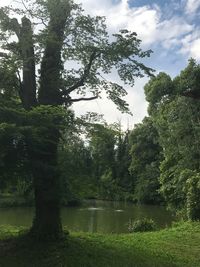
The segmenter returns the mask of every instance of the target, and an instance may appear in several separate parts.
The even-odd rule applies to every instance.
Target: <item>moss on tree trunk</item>
[[[40,143],[35,143],[33,148],[31,145],[31,154],[32,170],[34,182],[35,202],[35,215],[32,227],[31,232],[37,239],[42,240],[57,239],[62,236],[62,227],[60,215],[60,176],[59,171],[57,165],[57,148],[59,140],[59,131],[56,129],[48,129],[47,127],[46,132],[42,133],[46,135],[46,143],[42,145],[42,149]]]

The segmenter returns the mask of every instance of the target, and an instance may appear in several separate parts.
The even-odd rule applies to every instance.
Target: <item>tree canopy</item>
[[[199,161],[200,152],[199,147],[199,118],[200,104],[198,99],[199,87],[198,88],[200,70],[199,65],[192,58],[188,65],[180,74],[172,80],[170,77],[163,73],[152,79],[145,87],[145,91],[148,102],[149,100],[150,116],[154,125],[158,132],[158,138],[163,157],[160,163],[160,191],[164,197],[168,206],[181,213],[189,219],[195,219],[199,218],[199,193],[198,189]]]

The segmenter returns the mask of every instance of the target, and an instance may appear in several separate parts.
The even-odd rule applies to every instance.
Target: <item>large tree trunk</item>
[[[27,148],[32,172],[35,197],[35,214],[31,231],[32,235],[39,240],[58,239],[62,234],[62,228],[60,214],[60,198],[59,173],[57,163],[57,150],[60,136],[59,129],[56,128],[56,124],[49,128],[48,121],[43,123],[43,125],[33,125],[34,130],[37,132],[37,136],[32,135],[27,137]],[[23,105],[26,110],[32,110],[37,105],[36,92],[35,63],[34,47],[33,42],[31,24],[30,20],[25,17],[23,17],[19,37],[22,58],[23,60],[23,81],[21,85],[20,96]],[[48,59],[46,59],[46,71],[43,66],[43,75],[47,77],[52,74],[49,73],[49,66]],[[46,81],[46,97],[47,103],[39,103],[42,104],[53,104],[48,99],[48,84]],[[58,84],[59,75],[57,75],[55,79]],[[61,53],[60,52],[57,48],[57,53]],[[61,70],[57,70],[58,74]]]
[[[46,41],[44,55],[42,59],[41,67],[40,86],[38,93],[38,98],[39,104],[46,105],[62,105],[63,103],[62,96],[60,90],[61,85],[60,80],[61,73],[63,66],[62,67],[61,51],[63,46],[65,26],[70,13],[69,1],[65,0],[59,0],[57,1],[53,0],[49,0],[50,19],[48,27],[48,34],[46,38]]]
[[[44,143],[35,144],[32,152],[34,184],[35,194],[35,216],[31,232],[39,239],[58,239],[62,234],[62,227],[60,215],[60,177],[58,168],[57,151],[60,135],[59,130],[55,125],[51,127],[47,127],[42,134],[46,139],[45,139]],[[53,0],[49,0],[50,18],[48,29],[48,34],[44,54],[42,60],[40,74],[41,72],[40,81],[40,86],[38,92],[38,105],[47,105],[58,106],[62,104],[62,97],[60,93],[60,79],[62,67],[61,52],[63,44],[65,25],[70,12],[68,1],[64,0],[55,1]],[[58,121],[56,125],[60,125]]]
[[[19,41],[23,63],[23,81],[21,85],[20,95],[23,105],[26,110],[30,110],[39,105],[57,106],[62,105],[62,97],[60,93],[60,79],[62,67],[61,52],[63,44],[64,34],[67,19],[70,13],[70,3],[66,0],[47,0],[50,17],[47,33],[46,42],[40,70],[40,86],[38,89],[38,101],[36,95],[35,59],[34,51],[33,36],[30,20],[24,17],[21,25],[17,24],[19,30],[16,31]],[[32,171],[35,196],[35,215],[30,233],[40,240],[58,239],[62,234],[62,227],[60,215],[60,177],[58,169],[57,154],[57,150],[60,136],[59,127],[59,116],[58,116],[56,125],[48,125],[44,120],[43,125],[37,125],[32,127],[37,130],[37,137],[32,134],[32,137],[27,137],[27,148],[30,159],[30,163]]]
[[[36,92],[36,85],[35,64],[35,58],[33,40],[33,34],[30,20],[28,18],[24,17],[22,19],[22,23],[20,33],[18,34],[22,59],[23,61],[23,81],[21,85],[20,92],[20,97],[22,101],[24,108],[28,110],[37,105]]]
[[[35,147],[32,147],[30,152],[32,164],[32,171],[34,179],[35,203],[35,215],[32,226],[31,231],[35,238],[39,240],[52,240],[59,239],[62,235],[62,227],[60,215],[60,176],[57,164],[57,149],[59,138],[59,131],[54,128],[46,128],[46,130],[42,132],[47,138],[42,145],[39,141],[39,143],[33,143]]]

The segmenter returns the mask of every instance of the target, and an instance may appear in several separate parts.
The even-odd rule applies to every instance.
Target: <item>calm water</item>
[[[112,233],[122,233],[127,232],[127,224],[130,219],[136,219],[144,217],[148,217],[153,219],[157,222],[160,227],[164,227],[170,224],[174,218],[171,213],[167,211],[164,207],[144,205],[136,205],[129,203],[120,202],[98,201],[89,201],[81,207],[72,207],[62,208],[62,219],[63,225],[68,227],[69,230],[78,231],[91,232]],[[31,224],[34,212],[33,208],[0,208],[0,225],[4,224],[8,224],[16,226],[30,226]]]

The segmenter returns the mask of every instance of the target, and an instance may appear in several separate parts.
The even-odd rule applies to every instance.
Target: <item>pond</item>
[[[144,217],[151,218],[156,221],[160,228],[164,228],[165,226],[169,226],[174,219],[171,213],[164,208],[159,206],[141,205],[137,205],[130,203],[120,202],[102,201],[92,200],[84,203],[84,205],[80,207],[62,207],[62,219],[63,225],[72,231],[96,232],[103,233],[127,233],[127,224],[130,219],[136,219]],[[30,226],[31,224],[34,213],[34,208],[0,208],[0,225],[4,225],[7,224],[17,226]]]

